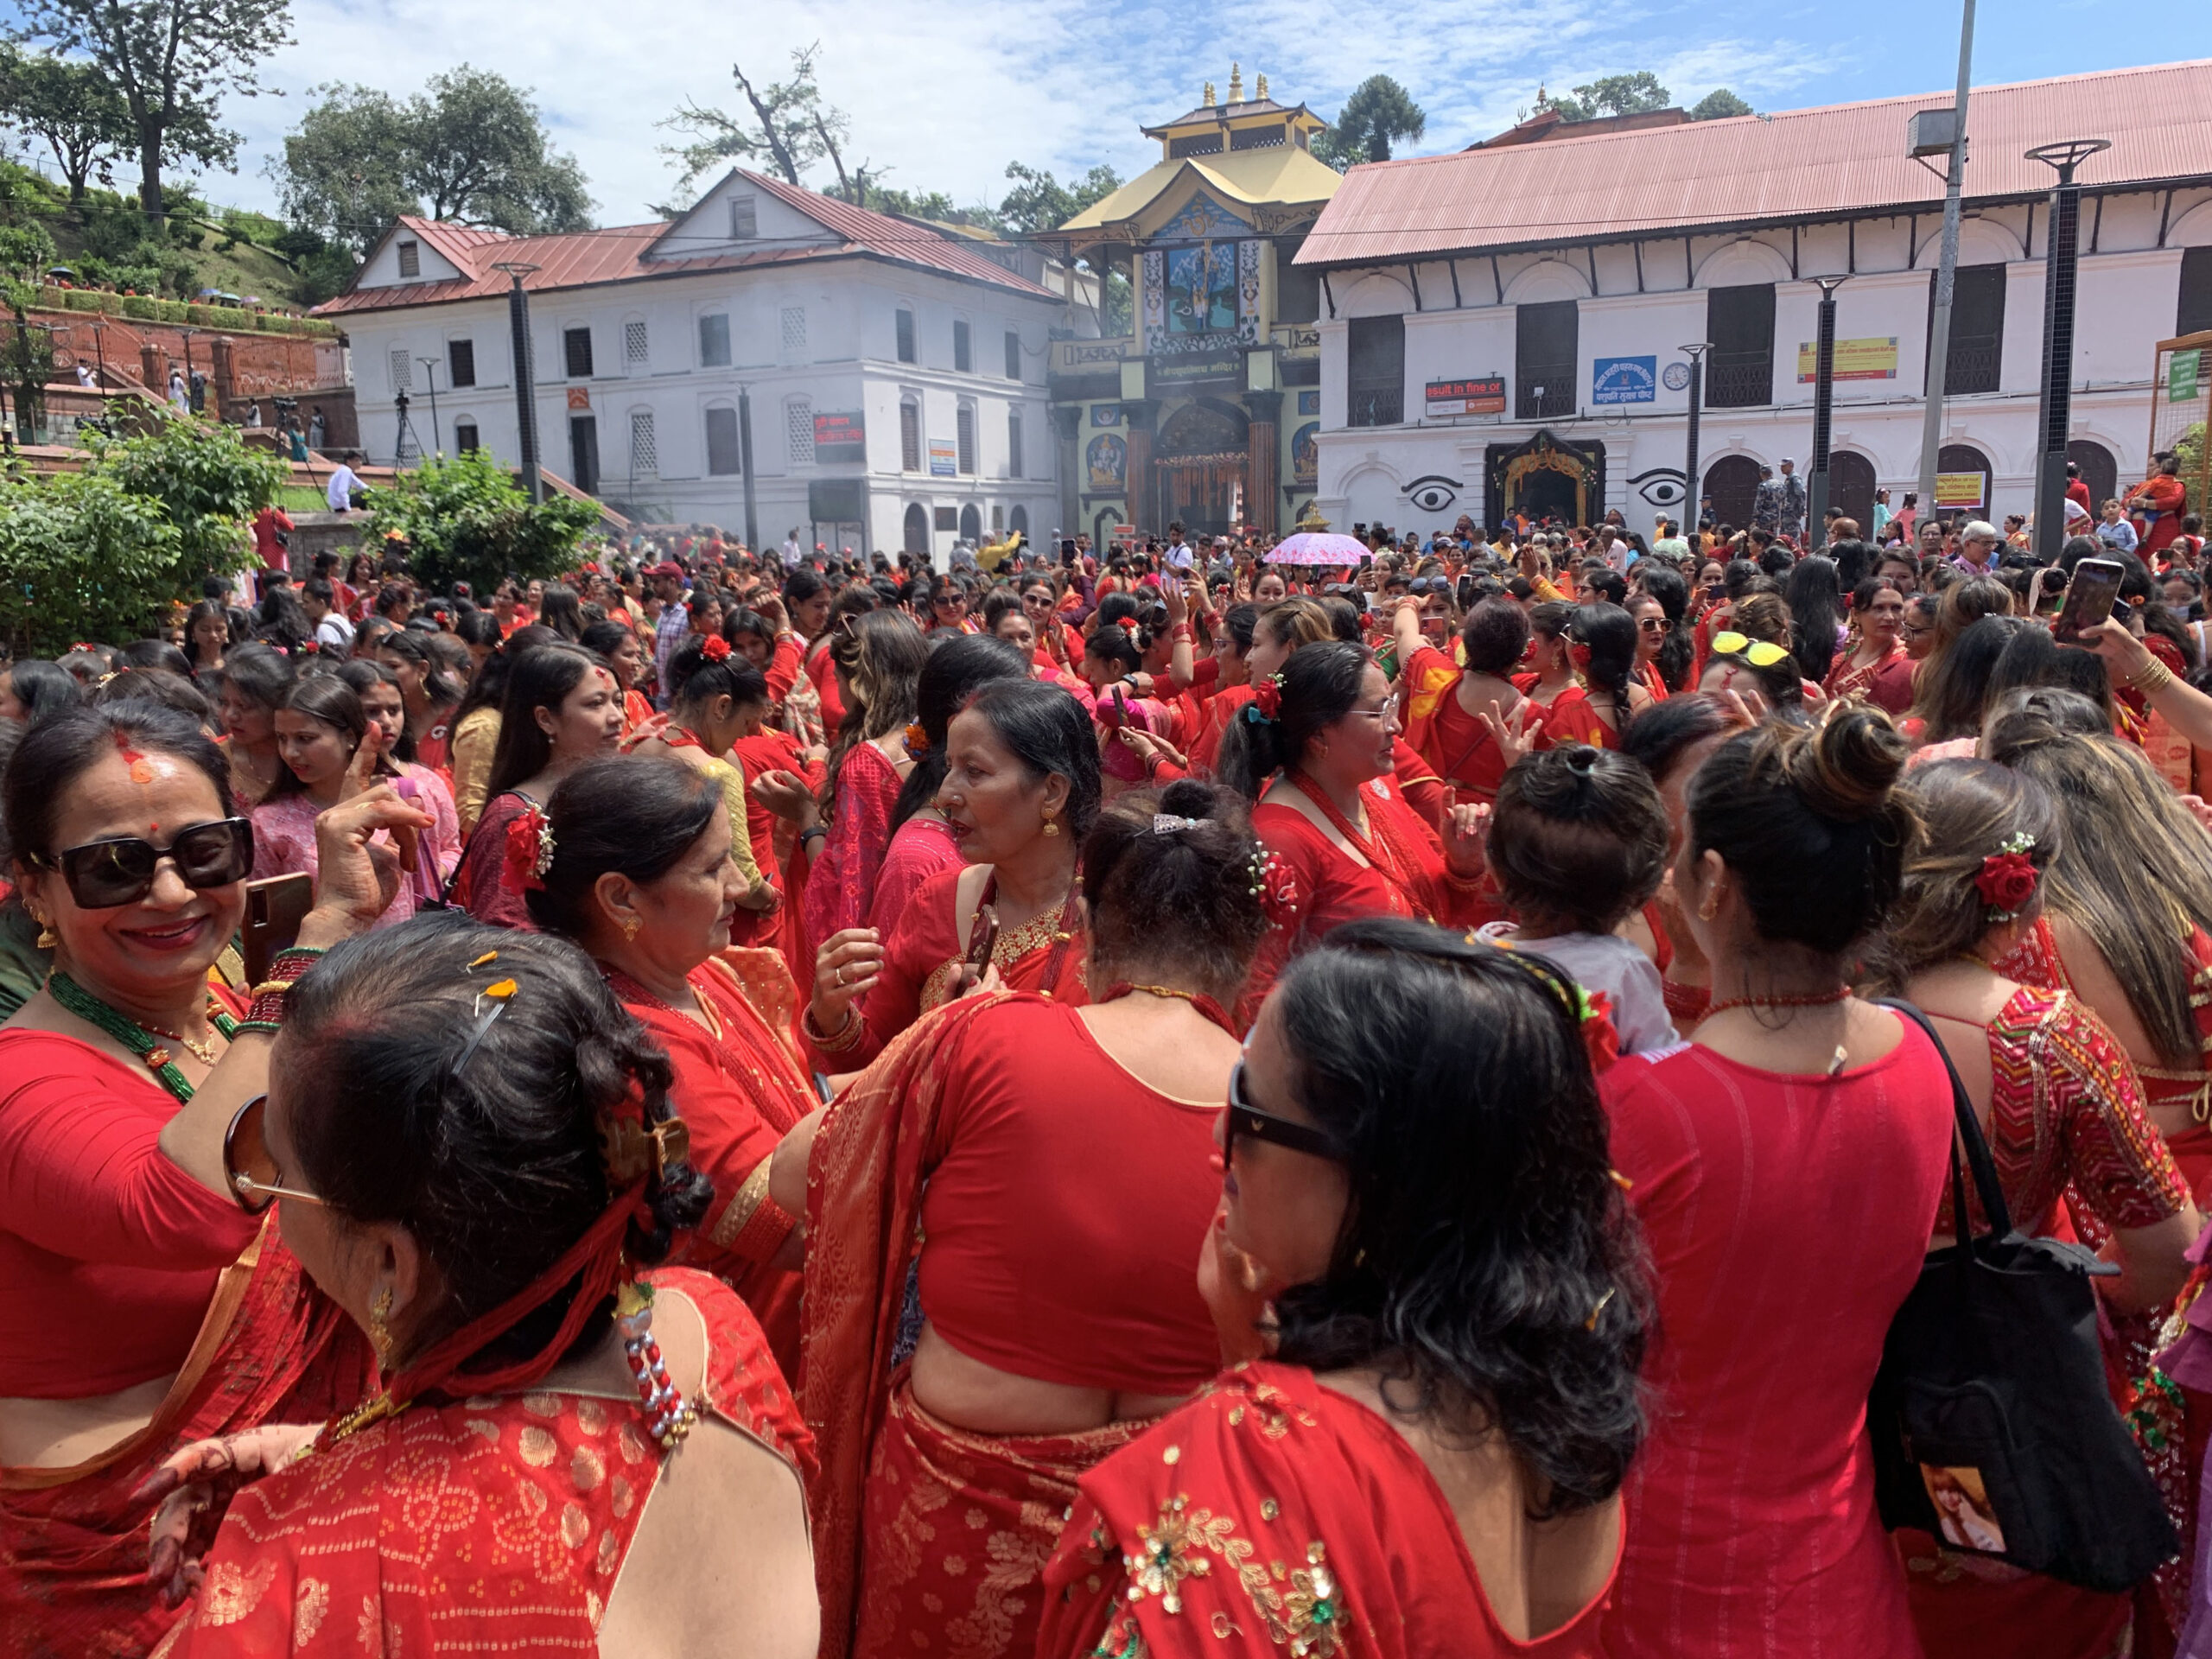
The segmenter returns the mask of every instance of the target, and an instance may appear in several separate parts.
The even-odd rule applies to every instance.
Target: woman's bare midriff
[[[1189,1396],[1126,1393],[1052,1382],[1006,1371],[961,1353],[925,1322],[912,1363],[911,1384],[915,1402],[931,1415],[955,1427],[982,1434],[1033,1436],[1084,1433],[1119,1421],[1145,1421],[1165,1414]]]
[[[13,1468],[69,1468],[99,1456],[148,1427],[167,1395],[175,1377],[165,1376],[104,1395],[67,1400],[0,1398],[0,1466]]]

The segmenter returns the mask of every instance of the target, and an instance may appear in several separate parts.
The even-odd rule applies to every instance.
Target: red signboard
[[[1506,408],[1506,380],[1503,375],[1479,378],[1427,382],[1425,394],[1426,413],[1431,416],[1503,413]]]

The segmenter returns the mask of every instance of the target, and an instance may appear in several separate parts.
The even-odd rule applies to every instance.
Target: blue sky
[[[1507,126],[1542,84],[1558,91],[1604,74],[1651,68],[1684,105],[1724,84],[1765,111],[1948,88],[1955,74],[1958,1],[1862,0],[1853,6],[1713,0],[1661,4],[1595,0],[1223,0],[1204,6],[1145,0],[962,0],[957,5],[884,0],[735,8],[721,0],[612,5],[589,0],[295,0],[296,44],[277,54],[266,78],[285,95],[233,103],[228,117],[247,138],[238,175],[204,181],[213,200],[269,207],[276,192],[262,168],[320,82],[346,79],[403,92],[465,60],[534,88],[562,145],[582,161],[603,224],[645,219],[674,180],[654,124],[684,99],[735,103],[728,66],[737,57],[757,82],[781,75],[791,48],[820,39],[823,90],[852,116],[857,155],[890,167],[887,183],[995,201],[1009,159],[1049,167],[1064,177],[1104,160],[1128,176],[1158,156],[1136,129],[1195,105],[1208,78],[1224,92],[1231,60],[1269,75],[1273,95],[1332,116],[1351,87],[1378,70],[1398,77],[1428,112],[1427,133],[1410,151],[1453,149]],[[2212,54],[2212,19],[2132,0],[1982,0],[1974,79],[1994,83]]]

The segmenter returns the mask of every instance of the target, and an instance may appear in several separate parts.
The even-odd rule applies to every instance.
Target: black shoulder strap
[[[1954,1215],[1961,1240],[1967,1236],[1968,1227],[1960,1157],[1961,1146],[1993,1236],[2001,1237],[2013,1230],[2008,1208],[1981,1126],[1963,1084],[1942,1041],[1923,1011],[1904,999],[1874,999],[1876,1006],[1886,1007],[1920,1029],[1929,1039],[1943,1064],[1951,1085],[1956,1131],[1951,1154]]]

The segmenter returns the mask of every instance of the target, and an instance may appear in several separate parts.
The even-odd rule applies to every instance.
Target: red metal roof
[[[1875,212],[1940,209],[1942,181],[1905,155],[1907,123],[1914,111],[1950,105],[1952,93],[1942,92],[1800,111],[1573,137],[1355,167],[1334,195],[1296,257],[1298,265],[1366,264],[1652,233]],[[1974,89],[1968,104],[1966,200],[1985,201],[2045,194],[2056,180],[2051,169],[2023,156],[2029,148],[2075,137],[2107,137],[2113,148],[2088,160],[2077,176],[2088,186],[2212,178],[2212,60]]]
[[[737,175],[820,224],[839,239],[834,243],[770,247],[749,252],[673,257],[652,256],[652,251],[675,227],[668,222],[525,238],[405,215],[398,222],[467,275],[461,278],[350,290],[314,308],[317,316],[385,310],[503,295],[510,287],[510,276],[494,267],[509,261],[537,266],[523,278],[524,289],[535,292],[645,280],[702,271],[730,270],[856,257],[872,257],[1044,298],[1060,297],[969,248],[922,228],[741,168]]]

